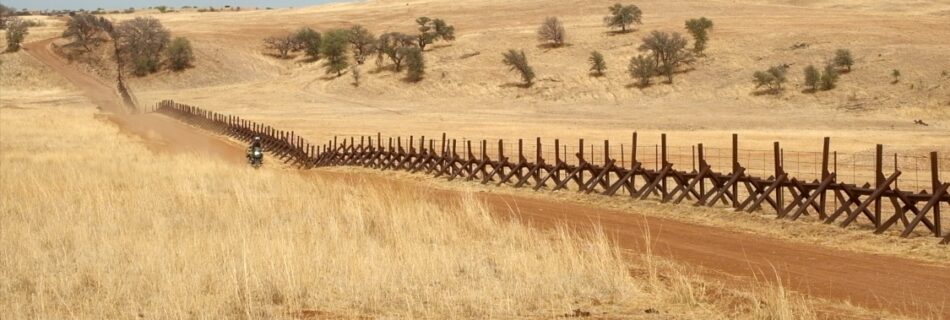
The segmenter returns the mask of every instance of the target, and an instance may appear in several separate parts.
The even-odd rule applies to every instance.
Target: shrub
[[[839,75],[835,67],[831,64],[827,64],[820,78],[819,82],[821,90],[830,90],[834,88],[837,82]]]
[[[129,14],[133,13],[137,10],[133,7],[130,7],[130,8],[123,10],[122,13]]]
[[[519,71],[525,86],[531,86],[535,77],[535,74],[532,67],[529,66],[526,56],[523,50],[521,51],[517,51],[510,49],[507,53],[503,53],[503,63],[509,67],[509,71]]]
[[[812,90],[816,90],[820,81],[821,75],[818,69],[812,65],[808,65],[804,70],[804,74],[805,84],[807,86]]]
[[[666,75],[669,83],[673,83],[673,75],[678,66],[688,62],[692,59],[692,55],[685,49],[689,42],[678,33],[674,32],[671,34],[665,32],[653,31],[650,35],[644,38],[639,50],[644,51],[651,52],[655,62],[655,69],[660,73]]]
[[[121,22],[116,29],[117,45],[121,53],[132,62],[137,75],[143,75],[143,71],[153,72],[157,70],[157,67],[160,57],[170,40],[170,35],[168,30],[164,28],[158,20],[150,17],[137,17],[133,19]]]
[[[690,19],[685,22],[685,26],[689,33],[693,36],[694,42],[694,52],[701,54],[705,50],[708,39],[708,30],[713,27],[713,22],[705,17],[702,17],[697,19]]]
[[[327,74],[331,74],[336,73],[339,77],[349,66],[347,59],[347,42],[348,30],[336,29],[327,32],[321,43],[320,51],[326,59],[324,65]]]
[[[401,71],[401,67],[409,49],[415,45],[416,37],[398,32],[392,32],[381,35],[376,45],[378,54],[377,59],[377,65],[381,66],[383,57],[388,57],[393,63],[395,72]]]
[[[265,48],[276,51],[278,57],[282,59],[286,59],[291,51],[295,50],[298,46],[295,35],[290,34],[283,36],[277,36],[265,38],[264,41]]]
[[[753,80],[756,85],[756,89],[764,86],[768,88],[770,92],[776,92],[782,90],[782,86],[787,80],[786,76],[787,68],[784,66],[775,66],[763,71],[756,71],[753,75]]]
[[[69,19],[66,24],[66,29],[61,36],[68,38],[72,38],[74,43],[78,44],[90,51],[101,43],[103,34],[113,31],[112,25],[110,21],[102,17],[97,17],[90,14],[77,14]]]
[[[619,3],[617,3],[610,7],[609,6],[610,15],[604,17],[604,22],[606,26],[612,29],[620,28],[622,33],[627,31],[627,27],[635,23],[638,24],[642,24],[642,11],[635,5],[624,6]]]
[[[425,72],[425,66],[424,57],[421,48],[412,47],[408,49],[406,57],[407,71],[407,80],[413,82],[417,82],[421,80]]]
[[[628,66],[628,70],[632,78],[636,79],[640,87],[647,87],[650,83],[650,79],[656,74],[655,63],[655,59],[652,57],[641,55],[632,58]]]
[[[455,40],[455,32],[454,34],[455,29],[453,25],[448,25],[444,20],[437,18],[433,20],[433,24],[436,33],[439,39],[447,41],[451,41]]]
[[[137,76],[145,76],[153,72],[157,71],[158,67],[158,61],[150,57],[146,56],[142,56],[133,58],[133,74]]]
[[[565,42],[566,31],[564,27],[557,17],[547,17],[537,32],[538,40],[544,42],[548,42],[555,47],[561,47]]]
[[[161,13],[165,13],[168,12],[169,7],[162,5],[158,6],[153,7]]]
[[[182,37],[177,37],[172,40],[166,49],[166,58],[171,69],[175,71],[179,71],[191,66],[194,60],[193,51],[189,39]]]
[[[846,49],[838,49],[835,53],[834,61],[834,65],[840,68],[844,67],[850,73],[852,66],[854,62],[852,55],[850,51]]]
[[[895,84],[899,82],[901,76],[901,72],[897,69],[895,69],[891,72],[891,75],[893,78],[892,84],[893,82]]]
[[[24,20],[17,17],[6,20],[6,38],[7,40],[6,51],[10,52],[14,52],[18,51],[28,32],[28,28]]]
[[[590,67],[590,71],[594,72],[597,76],[602,76],[607,68],[603,55],[597,51],[593,51],[589,59]]]
[[[348,42],[352,45],[354,58],[357,64],[363,64],[367,56],[374,50],[375,36],[365,28],[360,25],[355,25],[349,29]]]
[[[293,48],[293,51],[303,51],[306,55],[312,59],[318,59],[320,54],[320,49],[322,36],[319,32],[307,27],[301,27],[294,35],[294,40],[292,44]]]

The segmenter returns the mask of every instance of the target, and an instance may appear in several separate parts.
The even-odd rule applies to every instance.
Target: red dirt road
[[[477,197],[487,202],[496,213],[505,214],[512,208],[529,223],[544,228],[563,223],[582,228],[590,227],[593,222],[601,223],[608,235],[616,239],[621,247],[636,250],[641,248],[645,226],[649,226],[657,255],[691,265],[720,276],[774,278],[775,272],[794,290],[833,301],[847,301],[862,307],[921,317],[950,319],[950,263],[936,265],[903,258],[838,250],[821,246],[793,243],[765,236],[742,233],[714,227],[696,225],[657,217],[589,207],[582,204],[552,200],[543,200],[491,193],[478,193]],[[243,162],[241,147],[182,124],[170,118],[156,114],[138,115],[121,114],[121,103],[109,84],[73,68],[49,50],[47,40],[26,45],[28,52],[68,79],[102,109],[117,112],[113,118],[125,131],[141,136],[151,147],[170,152],[194,152],[211,154],[235,162]],[[442,190],[424,190],[446,200],[459,196],[459,192]],[[316,172],[321,177],[331,179],[350,179],[354,175]],[[409,182],[391,180],[387,182],[415,188],[425,187]]]

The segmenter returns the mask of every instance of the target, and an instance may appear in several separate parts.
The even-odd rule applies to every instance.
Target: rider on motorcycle
[[[262,157],[263,152],[263,148],[260,136],[256,136],[252,138],[252,142],[247,151],[247,157],[249,162],[253,162],[255,156]],[[257,155],[256,156],[255,151],[257,151]]]

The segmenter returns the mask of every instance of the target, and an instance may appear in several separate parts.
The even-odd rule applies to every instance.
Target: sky
[[[218,7],[226,5],[249,7],[300,7],[332,2],[337,2],[342,0],[99,0],[95,1],[55,0],[0,0],[3,5],[20,9],[38,10],[51,9],[85,9],[94,10],[98,8],[103,8],[108,10],[119,9],[125,9],[130,7],[141,8],[162,5],[174,7],[189,6],[214,6]]]

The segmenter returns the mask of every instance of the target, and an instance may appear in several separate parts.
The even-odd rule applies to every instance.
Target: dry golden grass
[[[451,201],[431,201],[417,188],[398,188],[388,184],[334,183],[284,170],[253,170],[200,157],[154,154],[104,121],[93,120],[94,111],[75,103],[63,107],[5,108],[0,113],[0,249],[0,311],[13,318],[287,318],[306,315],[322,315],[412,318],[545,318],[582,311],[622,318],[653,309],[663,318],[757,318],[763,308],[772,313],[807,315],[812,311],[810,302],[790,306],[772,302],[798,296],[787,292],[769,297],[730,290],[703,280],[684,267],[652,256],[648,246],[641,252],[620,252],[600,230],[583,235],[563,227],[549,233],[521,225],[518,221],[494,220],[484,205],[467,196]]]

